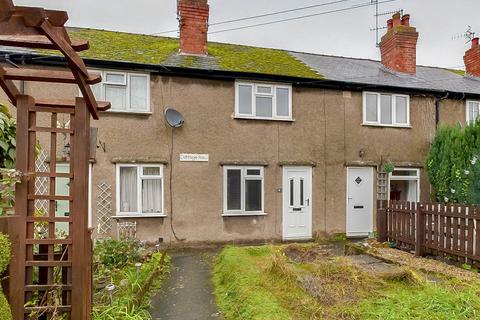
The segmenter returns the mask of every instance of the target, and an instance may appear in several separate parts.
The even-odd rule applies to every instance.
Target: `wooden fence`
[[[462,263],[466,263],[480,266],[480,206],[468,206],[434,203],[420,203],[400,201],[385,201],[379,200],[377,204],[377,222],[378,240],[382,242],[395,242],[397,248],[415,252],[416,255],[422,256],[427,254],[446,257]]]

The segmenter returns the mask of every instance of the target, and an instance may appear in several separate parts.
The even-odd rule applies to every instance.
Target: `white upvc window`
[[[389,173],[389,200],[408,201],[412,202],[416,202],[420,201],[420,169],[404,168],[395,168],[393,172]]]
[[[407,95],[394,94],[371,92],[363,92],[363,124],[368,125],[388,126],[399,127],[406,127],[410,126],[410,97]]]
[[[480,116],[480,101],[477,101],[467,100],[466,104],[467,108],[466,113],[466,120],[467,124],[473,124]]]
[[[292,86],[290,85],[263,83],[241,82],[235,82],[235,117],[239,118],[243,118],[267,120],[292,120]]]
[[[110,110],[112,112],[150,113],[150,75],[147,73],[136,73],[105,70],[93,70],[91,72],[100,73],[102,77],[102,82],[92,86],[92,90],[97,100],[101,100],[110,101],[112,106]]]
[[[242,166],[224,166],[224,215],[247,215],[264,214],[264,167]]]
[[[164,215],[164,181],[163,177],[164,169],[164,165],[148,164],[117,164],[116,169],[116,209],[117,215]]]

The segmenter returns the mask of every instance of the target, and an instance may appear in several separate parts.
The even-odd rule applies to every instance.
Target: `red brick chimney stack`
[[[477,37],[472,40],[472,45],[470,49],[466,51],[464,58],[464,61],[466,69],[467,74],[477,77],[480,77],[480,49],[479,38]]]
[[[207,55],[207,37],[208,27],[209,9],[208,0],[179,0],[178,6],[180,37],[180,52],[184,54],[201,55]]]
[[[383,65],[389,69],[400,72],[412,74],[416,74],[416,46],[418,38],[418,33],[414,27],[410,26],[410,15],[407,14],[402,16],[397,12],[387,23],[388,27],[387,32],[382,38],[380,43],[381,59]]]

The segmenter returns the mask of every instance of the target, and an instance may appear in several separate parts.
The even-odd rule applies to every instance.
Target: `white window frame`
[[[116,213],[118,217],[126,216],[143,217],[147,216],[154,217],[162,217],[166,216],[164,209],[164,192],[165,194],[164,185],[164,164],[116,164]],[[137,168],[137,212],[125,212],[121,211],[120,198],[120,169],[123,168],[133,167]],[[161,179],[161,199],[162,207],[160,213],[144,213],[143,209],[142,180],[146,180],[149,179]],[[160,175],[143,175],[143,168],[146,168],[151,167],[160,168]]]
[[[478,105],[478,114],[477,119],[480,119],[480,100],[466,100],[466,125],[473,124],[476,119],[470,119],[470,115],[469,111],[470,103],[477,103]]]
[[[292,86],[285,84],[278,84],[257,82],[253,82],[235,81],[235,118],[247,119],[270,120],[288,121],[292,121]],[[250,86],[252,89],[252,114],[244,114],[240,113],[239,98],[239,86]],[[256,96],[265,97],[272,97],[272,117],[262,117],[256,116]],[[289,94],[288,98],[289,110],[289,114],[286,116],[277,116],[277,100],[276,93],[277,89],[287,89]],[[270,94],[266,93],[258,93],[258,87],[270,87],[272,90]]]
[[[104,70],[92,69],[88,71],[95,73],[99,73],[102,77],[102,81],[99,85],[100,85],[100,97],[95,97],[99,100],[105,100],[105,91],[106,86],[124,87],[126,91],[126,95],[125,98],[126,102],[125,109],[115,109],[113,105],[112,108],[107,112],[118,113],[124,113],[147,114],[151,114],[151,90],[150,86],[151,78],[149,73],[127,72],[115,70]],[[146,110],[139,109],[131,106],[131,94],[130,79],[132,76],[145,77],[147,82],[147,91],[146,95],[147,97],[146,106]],[[107,74],[120,75],[124,75],[124,83],[107,82],[106,77]],[[82,94],[80,91],[80,97]]]
[[[363,124],[366,125],[380,126],[389,127],[410,127],[410,95],[376,92],[364,91],[363,94],[362,105],[363,103]],[[392,98],[392,124],[385,124],[381,123],[381,95],[390,95]],[[377,121],[367,121],[366,116],[366,109],[367,105],[366,100],[367,94],[377,95]],[[396,97],[402,97],[406,98],[407,110],[407,123],[396,123]]]
[[[416,176],[397,176],[393,175],[393,171],[389,173],[388,188],[388,200],[390,200],[390,181],[417,181],[417,198],[415,202],[419,202],[420,200],[420,169],[416,168],[395,168],[394,171],[409,171],[416,172]]]
[[[223,216],[244,216],[261,215],[265,215],[264,209],[265,195],[264,167],[260,166],[223,166],[223,200]],[[241,187],[240,194],[241,210],[228,210],[227,205],[227,174],[228,170],[241,170]],[[262,197],[261,210],[257,211],[245,211],[245,182],[248,180],[261,180],[262,186]],[[246,174],[248,170],[260,170],[260,175],[253,175],[249,176]]]

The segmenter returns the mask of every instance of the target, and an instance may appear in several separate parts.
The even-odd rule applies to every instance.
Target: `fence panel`
[[[456,204],[426,203],[419,203],[403,201],[379,201],[377,209],[378,241],[388,241],[396,243],[397,248],[409,251],[414,251],[418,255],[430,254],[444,257],[457,262],[480,265],[480,206],[464,206]]]

